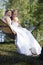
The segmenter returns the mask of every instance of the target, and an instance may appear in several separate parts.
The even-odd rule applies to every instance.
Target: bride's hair
[[[14,12],[17,12],[17,10],[12,10],[12,14],[13,16]],[[12,17],[11,15],[11,19],[14,19]]]

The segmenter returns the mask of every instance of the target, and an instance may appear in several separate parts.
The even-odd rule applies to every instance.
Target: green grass
[[[16,48],[15,44],[11,43],[7,44],[8,43],[3,44],[5,43],[1,43],[0,46],[0,65],[43,65],[43,61],[41,60],[37,57],[33,57],[27,56],[20,54],[17,52],[17,48]]]

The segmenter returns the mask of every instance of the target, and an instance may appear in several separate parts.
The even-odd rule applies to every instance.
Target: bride
[[[15,44],[17,47],[17,49],[18,53],[23,54],[29,56],[33,55],[37,55],[41,54],[42,47],[41,49],[41,47],[34,37],[30,31],[25,28],[22,27],[19,22],[17,15],[17,10],[13,10],[12,13],[12,22],[9,16],[6,21],[11,23],[9,25],[13,33],[15,33],[16,31],[17,35],[16,40],[17,40]]]

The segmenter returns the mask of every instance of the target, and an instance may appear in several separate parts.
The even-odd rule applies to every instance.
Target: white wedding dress
[[[15,44],[17,47],[19,53],[29,56],[31,56],[33,52],[35,54],[36,52],[37,55],[41,54],[41,47],[34,37],[31,33],[31,32],[26,29],[27,28],[19,27],[17,22],[12,21],[11,28],[14,33],[14,30],[17,34],[17,42]],[[31,50],[30,51],[30,49],[31,49]]]
[[[13,33],[16,32],[17,33],[17,37],[16,40],[17,40],[15,44],[17,47],[18,52],[25,55],[30,56],[34,54],[38,54],[37,55],[41,54],[42,47],[41,49],[41,47],[34,37],[31,33],[30,31],[25,28],[17,26],[19,25],[17,22],[11,21],[10,17],[7,16],[8,19],[8,22],[11,29]],[[6,17],[6,16],[4,17],[5,19]]]

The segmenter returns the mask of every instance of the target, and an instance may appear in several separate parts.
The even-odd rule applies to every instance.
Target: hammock
[[[0,21],[0,31],[1,29],[3,33],[7,34],[10,38],[15,39],[16,33],[14,34],[8,25],[5,23],[4,22],[1,18]]]

